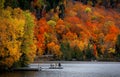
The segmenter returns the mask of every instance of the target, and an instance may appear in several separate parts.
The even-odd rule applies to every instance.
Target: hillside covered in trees
[[[120,11],[119,13],[120,8],[120,4],[119,0],[0,0],[0,69],[7,69],[13,67],[20,67],[25,66],[30,63],[34,61],[35,56],[41,57],[43,55],[53,55],[54,60],[101,60],[120,61]]]

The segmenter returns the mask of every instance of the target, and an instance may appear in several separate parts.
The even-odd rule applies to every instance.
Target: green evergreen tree
[[[86,58],[88,60],[94,59],[93,51],[93,47],[92,49],[91,44],[88,44],[88,46],[85,52]]]
[[[0,8],[1,10],[4,6],[4,4],[5,0],[0,0]]]
[[[62,57],[64,60],[72,60],[72,55],[70,47],[69,42],[64,42],[66,43],[61,43],[61,50],[63,54]]]
[[[5,3],[4,4],[6,9],[9,5],[9,7],[15,8],[19,7],[19,3],[18,0],[5,0]]]
[[[116,48],[116,54],[119,58],[120,56],[120,33],[117,38],[116,46],[115,50]]]

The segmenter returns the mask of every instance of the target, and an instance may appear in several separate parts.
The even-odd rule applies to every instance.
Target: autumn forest
[[[81,61],[88,61],[92,60],[105,61],[120,61],[120,4],[119,0],[0,0],[0,69],[8,69],[14,67],[21,67],[26,66],[30,63],[33,62],[36,57],[40,57],[43,55],[53,55],[53,59],[51,60],[61,60],[70,61],[74,60]]]

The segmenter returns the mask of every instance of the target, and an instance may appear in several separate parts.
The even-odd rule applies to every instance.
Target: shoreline
[[[37,61],[30,64],[35,64],[40,63],[41,64],[45,64],[58,63],[71,64],[120,64],[120,62],[112,61]]]
[[[85,65],[83,64],[88,65],[95,65],[93,64],[97,65],[101,65],[104,64],[102,65],[110,64],[110,65],[114,64],[112,65],[117,64],[117,65],[120,64],[120,62],[112,62],[108,61],[110,62],[107,62],[103,61],[105,62],[101,61],[40,61],[36,63],[31,63],[26,67],[13,68],[9,70],[0,70],[0,72],[7,72],[20,71],[39,71],[47,69],[49,69],[51,63],[52,64],[56,64],[61,63],[61,64],[63,67],[64,70],[64,66],[69,65],[78,65],[76,66],[81,65]]]

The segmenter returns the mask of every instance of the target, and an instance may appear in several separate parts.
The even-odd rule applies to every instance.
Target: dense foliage
[[[15,65],[19,64],[19,66],[23,66],[25,65],[21,63],[25,63],[27,64],[31,61],[33,61],[36,53],[35,52],[35,46],[33,38],[34,40],[34,19],[29,12],[25,12],[18,8],[14,9],[13,9],[9,7],[8,8],[4,10],[4,9],[1,10],[0,19],[0,48],[1,49],[0,52],[0,68],[10,67],[14,65],[17,66]],[[26,58],[27,60],[24,59]]]
[[[108,11],[107,11],[103,8],[97,7],[91,8],[93,7],[88,5],[88,6],[81,4],[78,2],[77,1],[74,5],[70,2],[69,1],[67,5],[70,7],[66,7],[65,13],[65,17],[63,20],[57,17],[59,14],[59,12],[50,11],[50,14],[49,12],[46,14],[47,16],[41,19],[37,22],[37,27],[35,31],[35,33],[37,32],[36,36],[38,35],[42,35],[39,37],[35,37],[44,41],[40,42],[38,40],[38,44],[41,44],[43,47],[40,48],[40,52],[42,48],[42,53],[45,54],[52,54],[54,57],[54,59],[61,60],[90,60],[94,59],[101,60],[112,60],[119,59],[119,48],[118,44],[120,31],[119,26],[120,21],[116,21],[116,19],[120,20],[119,15],[120,17],[120,14],[115,11],[111,9]],[[58,49],[60,46],[60,53],[59,54],[57,50],[55,55],[55,49],[54,51],[55,44],[59,46]],[[114,12],[114,16],[112,15]],[[59,58],[56,56],[60,56]]]
[[[43,55],[53,55],[53,60],[91,60],[95,59],[100,60],[119,60],[120,56],[120,14],[115,10],[110,8],[106,10],[104,7],[102,7],[98,6],[102,3],[103,5],[105,0],[74,0],[70,1],[66,0],[16,0],[0,0],[0,69],[7,69],[13,67],[18,67],[25,66],[31,62],[33,61],[36,56],[40,57]],[[109,4],[108,6],[116,7],[119,6],[119,2],[117,2],[117,6],[110,4],[110,1],[114,1],[112,0],[107,0],[109,1],[110,6]],[[81,4],[80,1],[84,1]],[[114,2],[112,3],[116,3],[117,0]],[[97,7],[92,7],[92,6],[96,6]],[[93,2],[96,1],[98,2]]]

